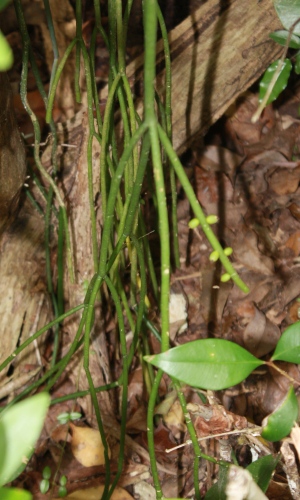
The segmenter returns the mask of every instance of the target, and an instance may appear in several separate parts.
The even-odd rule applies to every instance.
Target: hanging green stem
[[[57,398],[56,398],[51,401],[51,405],[57,404],[70,400],[76,399],[87,396],[90,396],[90,392],[89,390],[85,390],[83,391],[79,391]],[[105,392],[116,388],[120,386],[119,381],[116,381],[109,384],[104,385],[99,387],[95,387],[95,389],[96,393],[101,392]]]
[[[59,64],[51,86],[46,114],[46,123],[50,123],[52,117],[52,113],[57,86],[61,76],[63,70],[68,58],[70,55],[75,45],[77,40],[75,38],[69,45],[64,54]]]
[[[120,478],[123,469],[124,459],[126,428],[127,406],[128,382],[128,368],[129,370],[127,352],[125,328],[124,324],[122,306],[115,287],[107,275],[105,279],[111,294],[116,310],[118,321],[121,353],[123,362],[122,373],[122,391],[121,414],[120,448],[118,462],[118,466],[116,475],[109,491],[107,497],[102,497],[109,499],[111,496]]]
[[[156,27],[157,23],[156,12],[156,0],[145,0],[144,9],[145,51],[145,97],[144,101],[145,117],[145,122],[149,127],[149,129],[154,177],[158,207],[159,227],[161,250],[161,301],[160,305],[161,315],[162,345],[162,351],[169,349],[169,299],[170,277],[170,254],[169,231],[168,217],[164,179],[161,157],[160,145],[158,135],[158,125],[155,113],[154,100],[155,95],[153,83],[155,76],[156,40]]]
[[[165,64],[165,73],[166,77],[165,84],[165,103],[166,125],[166,133],[171,143],[172,141],[172,122],[171,103],[172,83],[171,60],[167,29],[165,23],[160,7],[157,4],[157,14],[163,40]],[[170,179],[172,202],[172,208],[171,212],[173,243],[173,251],[175,266],[179,268],[180,266],[178,234],[177,204],[177,197],[175,173],[173,167],[168,160],[168,165],[170,168]]]
[[[96,112],[96,116],[98,133],[99,137],[102,135],[102,119],[100,111],[100,106],[96,81],[96,79],[92,77],[92,84],[93,100]],[[98,31],[96,25],[93,30],[91,41],[90,52],[90,66],[91,76],[95,75],[95,63],[96,45],[97,35]],[[101,137],[100,140],[101,143]]]
[[[177,176],[184,190],[194,212],[196,218],[198,219],[202,229],[214,250],[218,252],[220,260],[233,281],[237,284],[241,290],[246,293],[250,292],[247,286],[240,278],[227,257],[224,253],[223,248],[209,225],[197,199],[193,189],[189,181],[182,165],[167,136],[161,127],[158,125],[159,136],[165,150],[173,166]]]
[[[51,40],[54,58],[52,68],[50,81],[49,88],[49,92],[51,91],[51,87],[53,79],[54,79],[57,68],[59,56],[58,48],[54,29],[51,11],[49,0],[44,0],[44,4],[47,23]]]
[[[143,245],[146,257],[147,267],[151,282],[154,295],[156,301],[158,301],[159,296],[157,279],[155,271],[152,257],[146,229],[145,223],[141,213],[139,215],[139,236],[142,240]]]
[[[201,455],[201,452],[196,433],[189,413],[187,409],[186,404],[185,398],[179,383],[176,380],[172,379],[175,387],[177,391],[178,398],[180,402],[183,412],[188,431],[192,442],[195,456],[193,470],[194,474],[194,478],[195,496],[197,500],[200,500],[201,498],[199,487],[199,481],[198,477],[199,469],[199,459]]]
[[[98,260],[98,250],[97,233],[95,209],[94,204],[95,202],[93,176],[93,162],[92,153],[93,139],[96,134],[95,133],[93,111],[93,101],[92,80],[90,71],[91,69],[89,58],[83,41],[81,41],[81,46],[84,62],[87,89],[88,113],[88,119],[89,129],[87,149],[87,168],[88,182],[89,204],[91,226],[92,244],[92,249],[94,268],[94,272],[97,272]]]
[[[107,202],[107,207],[105,220],[102,237],[102,242],[100,251],[99,266],[99,274],[104,277],[107,272],[107,263],[108,249],[111,231],[113,226],[113,217],[117,195],[125,167],[134,147],[147,130],[147,124],[142,124],[137,130],[131,139],[129,145],[123,153],[118,166],[112,183]]]
[[[133,0],[129,0],[126,2],[123,20],[123,40],[124,48],[126,45],[127,35],[128,27],[128,23],[132,5],[133,4]]]
[[[47,287],[49,295],[51,296],[54,314],[56,317],[63,313],[63,310],[59,312],[57,298],[54,292],[52,279],[51,260],[51,220],[53,197],[53,190],[51,185],[48,192],[45,219],[45,255],[46,271]],[[59,325],[57,324],[54,329],[54,340],[53,353],[51,361],[51,366],[55,365],[56,356],[58,348],[59,338]]]
[[[92,288],[89,299],[85,324],[84,343],[84,353],[83,364],[89,387],[91,397],[102,442],[104,451],[105,469],[105,484],[102,498],[106,498],[108,494],[110,479],[110,470],[109,449],[102,420],[96,392],[89,366],[90,344],[90,336],[94,320],[94,306],[99,289],[102,282],[101,277],[96,275]]]
[[[75,68],[75,97],[77,103],[81,103],[80,77],[80,65],[81,51],[82,29],[82,9],[81,0],[76,0],[75,12],[76,20],[76,45]]]
[[[63,314],[64,308],[64,269],[63,271],[64,263],[64,229],[63,216],[61,208],[59,209],[58,224],[58,234],[57,257],[57,298],[56,296],[57,305],[55,309],[55,316],[59,316]],[[52,356],[51,361],[51,367],[55,366],[59,349],[59,325],[58,323],[54,330],[54,339]],[[46,251],[51,246],[46,244]]]
[[[61,207],[59,211],[58,224],[58,239],[57,262],[57,293],[58,313],[59,315],[63,314],[64,306],[64,289],[63,276],[64,272],[63,268],[64,262],[64,232],[63,215]]]
[[[14,0],[15,8],[22,35],[23,42],[22,73],[21,77],[20,94],[22,103],[30,118],[34,129],[34,157],[36,165],[44,178],[48,182],[55,194],[58,202],[62,209],[66,235],[67,256],[67,260],[70,279],[72,283],[75,281],[75,277],[72,253],[70,236],[65,206],[59,191],[53,179],[43,166],[40,160],[40,144],[41,136],[39,123],[36,116],[29,105],[27,99],[27,89],[28,67],[29,43],[29,39],[20,1],[21,0]]]
[[[145,133],[140,155],[140,161],[132,191],[126,201],[119,226],[118,233],[118,241],[115,248],[110,257],[108,266],[111,267],[113,262],[117,262],[117,258],[124,244],[126,239],[132,232],[136,216],[139,209],[139,203],[141,190],[147,164],[149,159],[150,143],[149,134]]]
[[[169,231],[168,217],[166,201],[164,180],[157,126],[157,118],[155,114],[154,100],[155,96],[154,87],[156,60],[156,43],[157,13],[157,4],[156,0],[144,0],[144,7],[145,54],[144,77],[144,105],[145,121],[149,127],[150,140],[158,209],[159,227],[161,250],[161,287],[160,306],[161,318],[161,335],[162,337],[161,348],[162,352],[169,348],[169,301],[170,279],[170,254]],[[149,452],[154,483],[158,500],[162,498],[162,493],[155,459],[154,436],[153,422],[154,412],[159,385],[163,372],[159,370],[155,379],[149,401],[147,418],[148,440]]]
[[[153,479],[154,486],[156,491],[156,496],[157,500],[161,500],[163,497],[157,466],[155,453],[154,436],[154,410],[156,403],[158,392],[160,384],[163,374],[163,370],[158,370],[157,374],[154,380],[148,403],[147,420],[148,446],[150,461],[151,468]]]
[[[106,219],[107,193],[107,180],[108,176],[106,155],[108,154],[108,149],[107,145],[110,128],[111,121],[111,117],[115,95],[121,76],[119,73],[114,80],[112,85],[110,89],[106,105],[104,118],[103,123],[102,137],[101,150],[100,160],[101,170],[100,174],[101,178],[101,193],[102,207],[103,219]]]

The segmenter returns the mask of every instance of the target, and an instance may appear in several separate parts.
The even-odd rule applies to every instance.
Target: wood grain
[[[269,32],[282,28],[274,8],[272,0],[233,0],[229,1],[209,0],[172,31],[169,36],[172,64],[172,114],[174,147],[178,153],[182,153],[193,141],[198,134],[204,132],[219,118],[241,93],[248,89],[260,76],[271,62],[280,56],[283,49],[269,38]],[[161,40],[157,45],[157,76],[156,87],[160,95],[164,96],[163,48]],[[142,79],[143,67],[143,56],[139,56],[127,67],[127,74],[133,86]],[[142,115],[142,104],[137,108]]]
[[[18,208],[21,191],[25,179],[26,171],[26,166],[25,151],[16,120],[13,104],[13,98],[8,77],[6,73],[0,72],[0,236],[9,225],[16,215]]]

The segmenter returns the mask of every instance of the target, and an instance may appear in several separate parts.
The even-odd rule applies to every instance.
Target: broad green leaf
[[[290,74],[292,67],[291,61],[289,59],[285,59],[283,63],[271,93],[268,99],[267,104],[269,104],[275,100],[286,87]],[[260,103],[263,99],[271,82],[279,64],[282,63],[278,60],[270,65],[265,72],[260,82],[259,89],[259,101]]]
[[[287,40],[289,36],[289,31],[285,30],[279,30],[269,34],[269,37],[279,44],[283,46],[285,46]],[[299,49],[300,47],[300,38],[296,35],[292,34],[289,44],[289,47],[293,49]]]
[[[220,466],[219,473],[218,481],[208,490],[205,496],[204,500],[226,500],[226,492],[225,492],[227,480],[228,467]]]
[[[300,18],[300,4],[299,0],[274,0],[274,6],[282,24],[285,29],[289,30],[292,25]],[[293,33],[300,35],[300,23],[295,26]]]
[[[268,456],[264,456],[253,462],[246,468],[252,475],[255,481],[264,493],[266,491],[268,487],[274,471],[278,463],[280,457],[279,456],[275,458],[271,455],[266,455]]]
[[[219,390],[230,387],[239,383],[245,379],[253,370],[264,363],[260,360],[238,345],[232,342],[221,339],[203,339],[190,342],[157,355],[143,357],[146,361],[160,368],[171,376],[191,386],[212,390]]]
[[[286,397],[280,406],[271,414],[264,419],[262,423],[262,437],[268,440],[273,442],[278,441],[287,436],[290,432],[294,424],[298,417],[298,402],[292,385]]]
[[[32,495],[28,492],[24,490],[15,488],[6,488],[2,487],[1,489],[0,487],[0,496],[1,500],[32,500]]]
[[[294,70],[297,75],[299,75],[300,73],[300,53],[299,51],[296,55],[294,65]]]
[[[272,361],[279,360],[285,361],[297,364],[300,364],[300,320],[287,328],[283,333],[276,346],[274,353],[272,357]]]
[[[41,432],[48,407],[50,403],[50,396],[46,393],[41,393],[16,404],[1,414],[0,419],[0,450],[4,449],[5,455],[5,459],[0,471],[0,486],[1,486],[11,481],[23,471],[34,450],[34,446]]]
[[[0,31],[0,71],[6,71],[10,69],[13,63],[13,54],[12,50],[10,46],[6,40],[5,36]]]

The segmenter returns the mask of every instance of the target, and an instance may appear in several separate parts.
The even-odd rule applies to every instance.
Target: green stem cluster
[[[1,364],[0,371],[7,367],[11,361],[31,343],[50,328],[57,330],[53,359],[50,369],[36,382],[19,395],[19,399],[46,382],[49,391],[66,368],[74,353],[83,347],[83,364],[89,386],[89,391],[79,391],[63,398],[55,399],[52,403],[87,395],[91,396],[104,448],[106,471],[103,499],[110,499],[122,471],[124,456],[128,377],[132,361],[142,338],[145,346],[145,332],[150,329],[160,339],[162,352],[169,350],[169,306],[171,259],[170,232],[173,234],[173,254],[175,266],[179,266],[178,234],[176,208],[176,176],[179,181],[203,230],[213,249],[217,251],[224,268],[239,287],[246,291],[247,287],[238,276],[208,224],[178,157],[172,146],[171,93],[171,66],[167,32],[157,0],[145,0],[143,17],[145,42],[144,73],[144,118],[140,118],[136,112],[130,84],[126,75],[126,41],[132,0],[128,1],[124,11],[121,0],[108,0],[109,24],[109,36],[101,25],[100,1],[94,0],[95,24],[89,49],[82,38],[82,15],[81,0],[76,0],[76,36],[58,62],[58,53],[49,2],[45,0],[45,6],[54,54],[54,60],[48,97],[44,96],[47,123],[51,125],[55,137],[55,128],[51,117],[57,88],[66,62],[75,47],[76,53],[75,93],[77,102],[81,102],[80,68],[83,61],[88,109],[87,170],[89,197],[90,231],[92,236],[94,277],[91,281],[83,304],[65,313],[63,303],[64,295],[63,270],[64,247],[66,247],[70,281],[74,283],[75,277],[67,212],[63,197],[52,176],[43,168],[40,158],[40,143],[41,135],[37,119],[27,102],[27,76],[29,59],[34,70],[29,38],[20,0],[14,0],[23,40],[23,64],[21,95],[24,106],[32,120],[34,131],[34,156],[36,165],[48,185],[46,216],[46,239],[49,245],[51,217],[57,213],[53,202],[58,202],[58,281],[54,288],[49,251],[47,261],[47,276],[49,292],[53,299],[55,319],[35,334]],[[95,387],[90,370],[90,338],[95,319],[94,311],[103,285],[108,290],[113,303],[119,330],[119,342],[122,361],[122,372],[118,380],[101,387]],[[116,477],[111,484],[109,452],[97,396],[99,392],[122,386],[120,452]],[[158,280],[154,269],[149,242],[145,236],[146,228],[142,207],[141,192],[146,178],[154,184],[153,198],[157,213],[160,248],[160,275]],[[149,371],[149,399],[147,420],[149,452],[157,499],[163,498],[156,462],[154,442],[154,409],[157,402],[159,386],[163,373],[160,369],[155,376]],[[103,118],[101,114],[95,77],[95,55],[98,36],[102,36],[110,54],[110,66],[108,96]],[[61,322],[81,309],[83,310],[76,335],[67,354],[58,361],[59,343],[58,329]],[[161,96],[155,91],[156,62],[156,40],[158,23],[161,29],[164,45],[166,73],[165,95]],[[191,421],[187,415],[187,423],[195,454],[194,472],[196,497],[200,498],[198,479],[199,457],[214,460],[202,454]],[[151,290],[154,298],[159,302],[160,318],[160,334],[147,318],[146,297]],[[101,145],[100,162],[100,186],[95,186],[92,150],[94,139]],[[95,193],[100,190],[103,221],[101,237],[98,233],[94,207]],[[119,138],[114,126],[115,105],[119,106],[123,127],[123,139]],[[166,193],[166,182],[170,182],[172,197],[172,213],[169,221]],[[126,321],[133,331],[133,343],[128,347],[126,340]],[[183,410],[187,414],[184,397],[180,387],[176,385]],[[123,276],[130,265],[130,276],[127,283]],[[56,148],[53,153],[53,165],[56,165]],[[158,122],[157,103],[162,125]]]

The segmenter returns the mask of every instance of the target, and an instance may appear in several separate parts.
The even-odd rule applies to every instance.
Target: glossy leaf
[[[292,25],[300,18],[300,4],[299,0],[274,0],[274,6],[282,24],[285,29],[289,30]],[[296,25],[296,26],[293,32],[295,34],[300,34],[300,23]]]
[[[300,73],[300,53],[299,51],[296,55],[294,65],[294,70],[297,75],[299,75]]]
[[[297,364],[300,364],[300,320],[287,328],[283,333],[277,344],[276,348],[272,357],[272,361],[279,360],[285,361]]]
[[[290,74],[292,67],[291,61],[289,59],[285,59],[283,63],[274,86],[270,95],[268,99],[267,104],[268,104],[274,101],[286,87]],[[263,99],[271,82],[279,64],[282,63],[278,60],[270,65],[265,72],[260,82],[259,95],[259,101],[260,103]]]
[[[50,396],[46,393],[41,393],[16,404],[1,414],[0,421],[0,449],[4,454],[5,459],[0,471],[0,486],[1,486],[11,481],[23,471],[34,450],[34,446],[41,432],[46,414],[50,401]]]
[[[252,475],[255,481],[263,492],[267,492],[266,491],[268,487],[274,471],[276,467],[280,457],[279,456],[275,458],[271,455],[266,455],[268,456],[264,456],[253,462],[246,468]]]
[[[273,442],[281,440],[289,434],[294,424],[298,417],[298,402],[292,385],[286,397],[281,405],[271,414],[264,419],[262,423],[262,437],[268,440]]]
[[[285,30],[279,30],[269,34],[269,37],[275,41],[277,43],[283,46],[285,46],[288,38],[289,36],[289,31]],[[295,49],[299,49],[300,47],[300,38],[296,35],[293,34],[289,42],[289,48]]]
[[[230,387],[239,383],[245,379],[253,370],[264,363],[260,360],[238,345],[223,339],[203,339],[190,342],[172,349],[166,352],[156,355],[143,357],[146,361],[160,368],[171,376],[191,386],[212,390],[219,390]]]
[[[0,496],[1,500],[32,500],[32,495],[27,491],[21,489],[15,488],[7,488],[4,487],[0,488]]]

